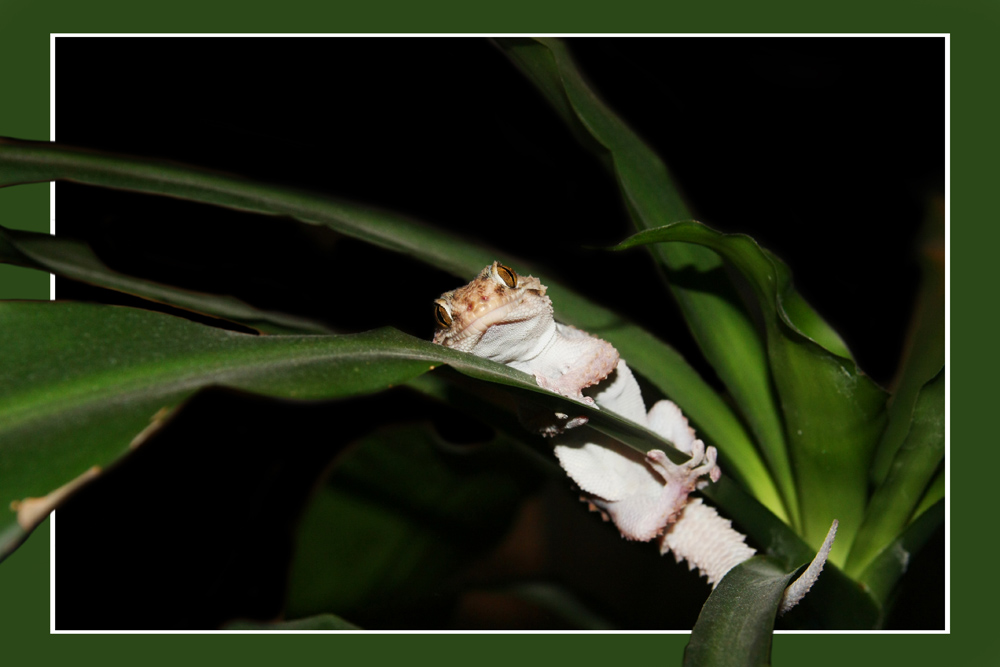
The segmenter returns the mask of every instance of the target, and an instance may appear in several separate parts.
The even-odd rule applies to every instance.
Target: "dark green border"
[[[960,230],[976,219],[976,244],[963,243],[958,233],[954,279],[959,324],[962,298],[977,298],[969,274],[981,272],[980,285],[994,282],[993,260],[984,255],[997,246],[981,234],[996,236],[995,209],[983,199],[996,185],[996,135],[988,132],[1000,115],[994,92],[1000,10],[989,0],[970,2],[855,1],[809,5],[798,2],[747,3],[737,0],[681,6],[621,0],[582,12],[578,3],[503,2],[503,10],[488,10],[463,2],[381,2],[362,8],[334,2],[318,10],[297,1],[281,3],[282,15],[275,15],[275,4],[189,2],[184,0],[158,5],[109,0],[91,2],[0,0],[0,62],[5,63],[0,135],[31,139],[48,139],[49,32],[247,32],[348,31],[519,32],[533,31],[790,32],[948,32],[952,35],[953,167],[954,198],[951,209]],[[553,660],[571,664],[603,664],[621,660],[678,665],[687,636],[341,636],[337,637],[89,636],[48,636],[48,522],[0,567],[0,653],[12,664],[70,663],[84,654],[98,656],[107,664],[205,662],[231,661],[246,664],[285,662],[292,656],[341,662],[357,658],[375,664],[430,659],[440,663],[500,665]],[[951,664],[993,664],[997,642],[990,603],[998,597],[987,538],[974,535],[972,521],[991,522],[994,485],[964,474],[955,475],[952,542],[952,635],[902,636],[778,636],[772,653],[775,665],[880,665],[889,660],[910,665]],[[997,470],[993,431],[980,416],[996,411],[988,402],[993,391],[975,392],[963,370],[963,351],[989,348],[986,337],[994,329],[980,325],[953,328],[960,333],[954,365],[960,372],[954,395],[956,443],[976,470]],[[47,231],[47,187],[31,186],[0,191],[0,209],[5,225]],[[48,277],[24,270],[0,271],[0,296],[47,299]],[[981,344],[965,339],[970,332],[980,332]],[[971,457],[968,443],[980,443]]]

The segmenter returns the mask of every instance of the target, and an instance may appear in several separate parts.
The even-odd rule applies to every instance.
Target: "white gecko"
[[[445,293],[435,301],[436,331],[433,342],[514,367],[534,376],[539,386],[621,416],[647,428],[691,456],[687,462],[675,465],[662,450],[652,450],[644,455],[592,429],[569,430],[586,423],[586,417],[557,416],[560,422],[544,424],[542,433],[555,437],[553,449],[562,467],[584,493],[592,509],[600,509],[628,540],[647,541],[657,539],[662,553],[672,552],[678,562],[685,560],[703,574],[714,587],[732,567],[756,554],[742,535],[699,498],[688,498],[692,491],[720,478],[715,447],[705,447],[674,402],[660,400],[647,413],[638,384],[613,345],[576,328],[555,322],[552,304],[538,278],[517,275],[512,269],[496,261],[469,284]]]

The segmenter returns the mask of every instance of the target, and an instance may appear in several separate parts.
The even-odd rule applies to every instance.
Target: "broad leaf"
[[[347,336],[255,336],[216,329],[171,316],[128,308],[59,302],[0,302],[0,349],[0,376],[9,379],[0,385],[0,484],[5,503],[20,502],[21,515],[7,514],[0,526],[0,553],[7,553],[62,497],[58,494],[34,503],[21,502],[29,498],[41,498],[80,477],[108,465],[126,453],[135,437],[201,387],[217,384],[270,396],[303,399],[334,398],[375,392],[408,380],[442,363],[453,363],[467,373],[537,390],[531,378],[506,367],[452,351],[388,329]]]
[[[459,593],[458,572],[503,538],[526,491],[531,490],[543,477],[532,456],[502,436],[487,444],[458,447],[445,444],[424,425],[414,424],[383,428],[364,438],[340,461],[325,484],[319,489],[300,523],[289,586],[287,616],[294,617],[330,611],[352,618],[367,627],[380,627],[401,614],[426,614]]]
[[[685,650],[684,665],[692,667],[744,667],[770,665],[771,636],[776,615],[783,593],[795,574],[786,572],[780,565],[764,557],[755,557],[738,565],[728,572],[707,600],[692,631],[689,643]]]
[[[684,242],[703,245],[718,253],[746,279],[761,310],[767,334],[767,349],[781,403],[781,410],[793,458],[800,494],[805,539],[814,547],[821,543],[831,520],[841,521],[831,561],[842,565],[863,517],[867,500],[867,473],[874,447],[884,427],[886,394],[848,359],[832,353],[800,330],[784,309],[784,301],[792,291],[788,269],[746,235],[723,235],[697,222],[682,222],[639,233],[619,245],[616,250],[644,244]]]

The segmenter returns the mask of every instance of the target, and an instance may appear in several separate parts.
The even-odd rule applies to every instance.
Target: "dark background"
[[[219,39],[59,38],[56,49],[56,139],[64,143],[191,163],[320,192],[404,213],[549,267],[551,274],[644,325],[679,349],[710,381],[716,382],[691,341],[648,258],[640,251],[618,255],[587,249],[617,242],[632,232],[612,179],[574,140],[516,68],[488,40],[459,38]],[[590,38],[571,40],[573,55],[595,89],[668,162],[698,219],[722,231],[747,233],[788,262],[800,291],[842,334],[863,369],[883,385],[892,380],[918,280],[914,241],[934,196],[944,194],[944,43],[942,39],[796,38]],[[112,268],[185,287],[239,296],[258,306],[309,315],[347,331],[389,325],[429,338],[431,299],[458,282],[449,275],[321,229],[181,202],[59,183],[56,232],[86,239]],[[136,517],[179,515],[202,487],[181,488],[165,509],[149,509],[164,494],[111,487],[110,482],[58,512],[58,627],[129,627],[210,626],[238,613],[269,617],[280,602],[280,580],[235,611],[191,604],[205,587],[174,553],[156,554]],[[932,595],[926,606],[904,605],[903,627],[936,627],[942,603]],[[138,304],[129,298],[60,279],[56,296]],[[142,596],[136,586],[152,570],[167,576],[159,596]],[[281,570],[282,541],[264,556],[260,571]],[[96,513],[110,518],[99,540],[84,519]],[[323,419],[303,415],[297,428],[323,428]],[[313,468],[335,450],[312,453]],[[112,569],[105,564],[112,553],[123,554]],[[192,538],[190,547],[207,550],[206,541]],[[233,455],[215,457],[223,467]]]

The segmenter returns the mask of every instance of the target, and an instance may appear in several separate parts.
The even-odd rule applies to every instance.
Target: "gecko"
[[[588,418],[558,413],[538,429],[553,440],[554,453],[562,468],[580,489],[588,506],[614,523],[624,539],[658,543],[661,554],[672,553],[678,562],[687,561],[691,569],[697,568],[714,588],[731,568],[757,553],[728,520],[690,493],[720,478],[716,449],[699,440],[678,406],[669,400],[659,400],[647,411],[637,380],[612,344],[574,327],[555,321],[553,307],[544,285],[535,277],[518,275],[512,268],[495,261],[467,285],[446,292],[434,301],[435,334],[434,343],[502,363],[532,375],[540,387],[601,410],[607,410],[650,430],[690,456],[685,463],[675,464],[658,448],[643,454],[584,425]]]

